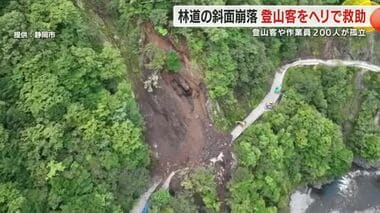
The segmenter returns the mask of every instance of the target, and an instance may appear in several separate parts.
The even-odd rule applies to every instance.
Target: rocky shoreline
[[[379,190],[377,186],[376,182],[380,180],[380,169],[367,169],[359,168],[354,166],[351,171],[340,178],[316,185],[317,184],[307,187],[299,187],[291,196],[289,207],[291,213],[306,213],[319,212],[323,209],[327,212],[344,212],[367,213],[379,212],[379,208],[380,204],[378,200],[372,196],[378,195]]]
[[[361,157],[355,157],[353,163],[357,166],[361,168],[369,170],[372,169],[380,169],[380,160],[372,162],[370,162],[367,160]]]
[[[363,158],[359,157],[355,157],[353,161],[353,168],[352,166],[351,172],[353,172],[359,170],[370,170],[368,171],[375,170],[379,170],[380,168],[380,160],[378,161],[373,162],[369,162]],[[310,187],[316,189],[321,190],[324,185],[332,183],[334,180],[333,178],[329,178],[331,179],[321,181],[314,183],[309,184]]]

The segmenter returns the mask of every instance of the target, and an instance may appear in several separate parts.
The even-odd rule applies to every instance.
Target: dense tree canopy
[[[351,144],[358,155],[369,161],[380,161],[380,127],[378,123],[375,123],[375,117],[380,110],[380,93],[372,90],[368,92],[362,105],[357,118],[352,136],[350,139]]]
[[[302,183],[311,183],[342,174],[350,168],[353,154],[342,141],[348,137],[342,135],[341,127],[345,122],[356,123],[354,129],[364,129],[355,118],[347,115],[350,111],[350,105],[357,95],[356,87],[352,83],[355,79],[355,70],[342,67],[334,68],[317,67],[313,68],[308,67],[307,70],[299,69],[290,72],[285,85],[286,93],[283,97],[283,103],[272,113],[265,116],[259,124],[250,128],[235,145],[235,151],[239,158],[239,166],[229,187],[231,193],[230,206],[233,212],[276,212],[278,207],[287,206],[287,196],[294,187]],[[268,90],[275,68],[281,64],[296,59],[300,52],[305,51],[307,55],[322,55],[327,39],[277,38],[256,38],[251,36],[251,32],[245,29],[209,28],[199,29],[171,28],[170,23],[171,9],[174,4],[329,4],[341,4],[338,0],[319,1],[297,1],[243,0],[213,1],[206,0],[157,2],[150,4],[129,1],[133,4],[119,3],[120,18],[124,23],[133,22],[136,18],[154,23],[157,31],[164,35],[168,31],[173,42],[185,41],[189,48],[192,61],[201,66],[210,96],[212,101],[220,103],[221,110],[214,114],[214,120],[219,127],[227,129],[232,126],[260,101]],[[353,39],[342,39],[342,43],[352,44],[354,55],[361,50],[353,47],[360,41]],[[362,120],[368,119],[378,108],[374,109],[364,115]],[[203,187],[198,188],[197,193],[207,197]],[[378,138],[369,136],[370,144]],[[356,155],[362,148],[352,148]],[[372,146],[368,154],[377,149],[377,146]],[[363,138],[357,133],[357,138]]]
[[[233,212],[276,212],[277,207],[286,207],[288,195],[293,187],[303,183],[311,183],[326,178],[341,175],[350,168],[352,159],[352,152],[345,148],[339,127],[303,101],[300,95],[291,90],[286,93],[282,103],[275,111],[267,115],[256,125],[249,128],[238,141],[234,148],[239,160],[239,166],[230,185],[231,196],[230,203]]]
[[[337,123],[342,124],[346,117],[347,106],[350,104],[355,87],[352,83],[355,73],[352,68],[342,67],[329,67],[317,66],[315,67],[309,67],[295,68],[289,71],[286,80],[286,88],[294,88],[302,95],[302,99],[308,103],[314,106],[322,113]]]
[[[165,70],[176,72],[181,69],[181,57],[175,52],[167,52],[157,49],[138,50],[140,36],[137,25],[142,21],[150,21],[161,36],[169,36],[174,43],[184,42],[188,45],[192,62],[200,65],[212,101],[223,103],[214,118],[217,125],[226,129],[233,125],[261,100],[268,88],[274,71],[281,63],[294,60],[305,45],[317,53],[322,46],[319,40],[308,41],[292,38],[254,38],[248,29],[194,29],[172,28],[170,24],[172,5],[177,4],[339,4],[338,0],[284,0],[280,1],[264,0],[238,0],[114,1],[91,0],[87,1],[103,8],[105,17],[117,18],[118,27],[132,42],[121,40],[117,50],[114,43],[119,39],[115,34],[108,42],[94,31],[81,7],[82,1],[60,0],[1,0],[0,8],[0,212],[128,212],[136,199],[147,186],[148,179],[149,153],[143,141],[142,122],[128,78],[133,68],[137,69],[139,62],[125,55],[125,45],[131,54],[143,54],[148,60],[148,67],[155,71]],[[237,142],[234,149],[239,159],[239,164],[229,185],[230,194],[229,203],[233,212],[274,212],[287,205],[289,191],[299,184],[315,182],[343,174],[350,166],[353,156],[343,143],[343,138],[339,125],[349,122],[352,126],[352,134],[346,136],[347,145],[354,153],[370,161],[380,159],[380,145],[379,126],[374,121],[374,117],[380,110],[380,75],[368,75],[365,79],[366,90],[358,95],[352,83],[355,78],[354,70],[342,67],[336,68],[315,67],[311,70],[295,69],[290,72],[285,85],[286,92],[280,105],[271,113],[265,115],[257,125],[250,127]],[[212,171],[200,168],[186,177],[182,183],[185,192],[171,197],[167,191],[159,191],[154,194],[150,208],[152,212],[194,212],[198,211],[219,212],[220,204]],[[34,31],[53,31],[57,34],[55,39],[34,39]],[[348,107],[354,99],[358,96],[358,112],[347,117]],[[27,39],[13,39],[15,30],[31,33]],[[376,55],[380,55],[378,41],[375,45]],[[200,205],[193,205],[196,198]]]
[[[145,187],[147,176],[145,168],[149,163],[147,148],[143,143],[141,120],[130,85],[125,79],[126,69],[119,52],[106,43],[100,47],[93,44],[88,34],[87,27],[78,9],[68,0],[59,1],[51,0],[34,0],[32,1],[9,1],[1,4],[3,13],[0,19],[1,34],[0,89],[0,211],[5,212],[25,211],[30,212],[120,212],[124,209],[128,210],[133,202]],[[24,40],[12,38],[14,31],[32,32],[37,31],[55,31],[56,38],[47,40],[35,39],[33,34]]]
[[[369,161],[376,161],[380,159],[380,134],[378,125],[375,122],[375,118],[380,108],[379,103],[380,101],[379,74],[375,73],[368,73],[364,74],[356,71],[355,69],[344,67],[339,67],[333,68],[316,66],[318,67],[310,67],[296,68],[289,71],[286,82],[286,88],[293,88],[300,93],[303,100],[312,105],[322,113],[341,126],[345,133],[345,141],[353,150],[355,154]]]

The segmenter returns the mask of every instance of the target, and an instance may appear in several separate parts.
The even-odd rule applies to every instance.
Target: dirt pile
[[[217,156],[220,151],[227,149],[230,140],[230,136],[216,131],[210,121],[206,107],[207,95],[206,89],[198,73],[191,68],[185,47],[176,47],[167,39],[161,37],[156,34],[150,25],[144,25],[145,39],[144,43],[151,43],[164,50],[176,50],[181,56],[184,65],[182,69],[179,73],[160,72],[158,83],[159,87],[150,93],[145,90],[143,82],[151,72],[144,69],[141,81],[136,84],[136,92],[139,105],[145,121],[145,135],[147,143],[150,145],[153,159],[152,171],[154,175],[164,176],[177,169],[181,168],[197,166],[206,162],[211,158]]]

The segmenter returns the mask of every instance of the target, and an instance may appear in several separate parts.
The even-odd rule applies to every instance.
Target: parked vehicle
[[[282,86],[281,85],[277,87],[276,87],[274,91],[276,94],[280,94],[281,92]]]
[[[267,103],[265,104],[265,108],[269,110],[273,108],[273,104],[271,101],[270,103]]]

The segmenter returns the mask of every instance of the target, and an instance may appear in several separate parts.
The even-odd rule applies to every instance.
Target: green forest
[[[256,207],[253,212],[275,212],[280,208],[286,208],[289,201],[289,193],[296,187],[302,184],[310,184],[323,182],[332,177],[339,177],[350,169],[354,156],[360,156],[370,162],[379,160],[380,132],[379,127],[374,124],[374,116],[378,110],[380,101],[379,77],[375,74],[365,74],[363,81],[365,88],[360,91],[354,83],[359,71],[354,69],[343,67],[329,67],[318,66],[310,67],[294,68],[287,73],[283,97],[280,103],[273,112],[266,114],[258,124],[249,128],[238,141],[234,148],[239,160],[239,165],[229,186],[231,193],[230,204],[233,212],[250,212],[252,205]]]
[[[147,168],[150,161],[147,147],[144,143],[142,132],[142,120],[131,89],[131,84],[126,77],[127,69],[119,51],[106,43],[102,44],[98,43],[78,8],[70,1],[35,0],[31,1],[8,1],[2,4],[0,22],[1,31],[0,98],[0,212],[121,212],[130,210],[133,201],[145,189],[149,176]],[[28,39],[20,40],[13,39],[13,31],[33,32],[40,29],[56,32],[57,38],[49,40]]]
[[[1,0],[0,8],[0,212],[68,212],[129,212],[134,203],[150,184],[151,154],[144,136],[145,130],[143,116],[140,112],[134,92],[135,83],[141,74],[141,63],[144,57],[149,59],[148,67],[157,73],[164,70],[173,75],[178,74],[183,66],[179,53],[172,51],[166,52],[152,46],[141,47],[141,23],[151,23],[160,36],[171,39],[176,46],[184,42],[189,50],[191,61],[200,67],[199,71],[206,85],[209,99],[216,107],[210,116],[218,131],[228,132],[258,104],[268,91],[276,69],[281,65],[295,60],[305,53],[315,57],[323,57],[326,40],[319,38],[309,40],[302,38],[258,38],[251,35],[250,29],[226,28],[175,28],[170,25],[172,6],[180,4],[227,4],[341,4],[340,0],[190,0],[156,1],[112,0]],[[342,175],[349,171],[355,158],[360,158],[371,164],[380,160],[380,127],[373,122],[380,109],[380,74],[366,73],[359,79],[360,70],[344,67],[296,67],[288,72],[284,86],[281,102],[242,135],[232,147],[239,163],[226,187],[228,192],[227,200],[221,200],[218,195],[214,169],[207,167],[197,168],[181,180],[182,190],[174,195],[166,190],[158,190],[151,196],[149,212],[164,213],[221,212],[221,204],[225,203],[232,212],[277,212],[288,207],[289,194],[299,185],[317,183]],[[343,38],[335,43],[359,60],[369,46],[366,38]],[[58,35],[53,39],[14,39],[14,31],[28,32],[51,31]],[[374,61],[380,59],[380,35],[375,33]],[[92,12],[103,18],[101,23]]]
[[[261,122],[248,130],[234,147],[239,159],[239,165],[230,184],[231,196],[230,200],[232,212],[250,212],[253,205],[253,212],[276,212],[277,207],[283,208],[287,205],[289,192],[295,187],[303,183],[312,183],[330,177],[342,175],[350,168],[353,155],[351,151],[345,147],[339,127],[330,120],[326,118],[314,108],[304,102],[294,90],[289,90],[281,104],[274,113],[265,116]]]

